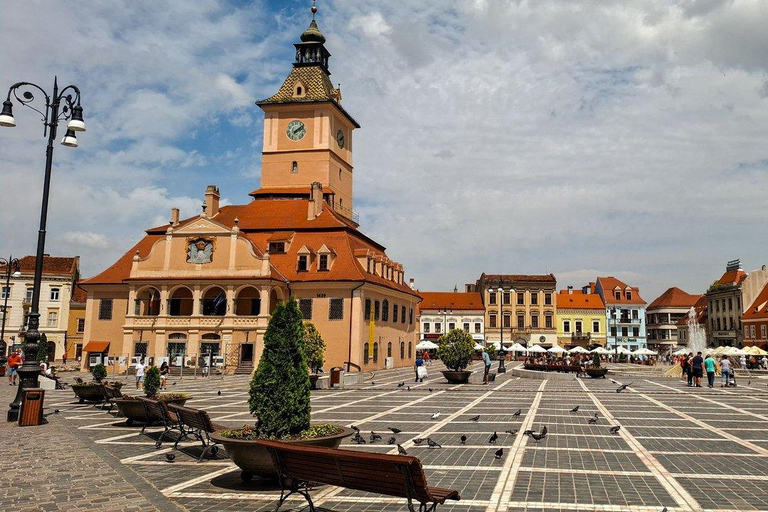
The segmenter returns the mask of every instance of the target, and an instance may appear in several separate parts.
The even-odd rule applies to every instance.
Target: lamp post
[[[500,279],[498,290],[498,296],[500,316],[500,338],[499,361],[499,365],[496,373],[506,373],[505,362],[505,357],[503,343],[504,314],[503,311],[503,293],[504,293],[502,285],[503,282]]]
[[[19,103],[34,110],[43,116],[44,134],[48,139],[39,232],[38,236],[32,299],[30,312],[28,316],[24,348],[25,362],[18,370],[20,382],[15,400],[11,403],[7,416],[7,421],[17,421],[23,390],[38,387],[38,378],[40,369],[37,362],[38,343],[40,339],[39,326],[39,304],[43,267],[48,205],[53,158],[53,152],[59,121],[68,121],[66,134],[61,141],[62,146],[77,147],[76,132],[86,130],[83,118],[83,110],[80,104],[80,91],[75,85],[68,85],[59,92],[58,79],[54,78],[52,96],[39,86],[29,82],[19,82],[11,86],[0,113],[0,127],[15,127],[16,123],[13,114],[12,96]],[[42,93],[45,100],[45,107],[42,111],[32,105],[35,97],[31,90],[35,89]]]
[[[7,355],[6,351],[7,345],[4,338],[7,313],[7,306],[10,293],[10,277],[19,277],[21,274],[19,260],[11,256],[7,260],[0,257],[0,266],[5,267],[5,286],[3,289],[4,300],[3,309],[2,326],[0,329],[0,344],[1,350],[0,356],[4,357]]]
[[[616,314],[617,310],[616,306],[612,306],[610,310],[616,332],[614,336],[614,348],[615,350],[614,363],[618,363],[618,335],[617,318]]]

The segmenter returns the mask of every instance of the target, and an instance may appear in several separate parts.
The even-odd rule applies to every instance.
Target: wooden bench
[[[200,440],[204,449],[197,462],[201,462],[210,449],[212,455],[216,455],[218,448],[210,437],[210,433],[228,429],[225,426],[214,424],[206,411],[181,406],[174,404],[167,404],[168,410],[176,415],[182,434],[176,441],[174,445],[175,450],[181,440],[191,435]]]
[[[178,430],[179,434],[179,438],[183,437],[185,433],[183,425],[180,421],[178,416],[175,412],[170,410],[164,402],[143,397],[139,397],[143,404],[148,421],[142,426],[141,435],[145,430],[154,420],[158,420],[164,428],[163,432],[155,443],[156,449],[161,447],[164,436],[174,430]]]
[[[399,497],[407,499],[408,511],[415,512],[414,502],[419,503],[419,512],[432,512],[447,500],[461,500],[456,490],[429,487],[420,461],[417,457],[371,453],[349,450],[323,448],[304,445],[271,441],[259,441],[270,453],[279,477],[281,495],[275,511],[277,512],[288,497],[295,493],[301,495],[308,501],[310,512],[316,512],[309,493],[316,484],[324,484],[367,492]]]
[[[108,383],[104,383],[101,387],[101,389],[103,400],[99,406],[100,409],[104,409],[106,405],[109,405],[108,411],[111,411],[115,404],[111,401],[114,399],[118,399],[122,397],[121,385],[116,386]]]

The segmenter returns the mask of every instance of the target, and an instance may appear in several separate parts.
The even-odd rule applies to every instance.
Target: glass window
[[[538,305],[538,292],[532,292],[531,295],[531,305]]]
[[[517,317],[517,328],[522,329],[524,329],[525,325],[525,317],[523,314],[519,314]]]
[[[615,294],[615,298],[618,300],[622,299],[621,298],[621,293],[618,291],[616,291]]]
[[[490,292],[489,295],[489,304],[491,305],[495,305],[496,303],[496,292]]]
[[[365,343],[364,345],[364,349],[363,360],[364,364],[368,364],[369,362],[369,343]]]
[[[99,303],[99,307],[98,320],[111,320],[112,318],[113,303],[113,299],[101,299]]]
[[[33,288],[27,288],[26,291],[26,301],[31,303],[33,296]]]
[[[381,305],[380,301],[376,300],[374,303],[374,320],[377,321],[380,319],[380,315]]]
[[[405,342],[400,341],[400,358],[403,359],[405,358]]]
[[[409,325],[412,325],[413,323],[413,308],[410,308],[409,313]],[[409,353],[409,358],[410,356],[410,351]]]
[[[280,254],[285,253],[285,243],[283,242],[270,242],[268,248],[268,252],[271,254]]]
[[[435,333],[439,333],[441,332],[441,328],[442,324],[437,322],[435,322]]]
[[[534,314],[534,315],[531,316],[531,327],[534,328],[538,328],[539,326],[539,316]]]
[[[575,332],[578,334],[582,333],[582,321],[575,321]]]
[[[632,298],[632,293],[631,291],[627,291],[626,294],[626,298],[627,300],[631,300]]]
[[[569,320],[564,320],[563,323],[563,332],[566,333],[570,333],[571,331],[571,325]]]
[[[497,324],[497,318],[495,314],[491,314],[490,316],[489,314],[489,326],[492,328],[496,328]]]
[[[552,305],[552,294],[550,293],[546,293],[545,296],[545,305]]]
[[[371,315],[371,300],[369,299],[365,299],[365,304],[364,319],[369,322]]]
[[[599,321],[593,321],[592,328],[592,333],[599,333],[600,329],[600,325]]]
[[[329,320],[342,320],[344,311],[344,298],[331,298],[329,302]]]
[[[427,322],[426,321],[423,325],[423,333],[430,333],[430,324]]]
[[[476,333],[481,333],[481,324],[480,322],[476,322],[474,325],[475,334]]]
[[[763,338],[763,339],[767,337],[767,327],[765,324],[760,326],[761,332],[761,338]],[[753,338],[754,336],[754,326],[752,326],[753,332]]]
[[[77,332],[80,333],[84,332],[85,326],[85,320],[84,318],[81,318],[77,319]]]
[[[299,301],[299,305],[302,315],[305,320],[312,320],[313,298],[301,298]]]
[[[628,327],[622,327],[622,335],[623,337],[627,337],[628,335]]]
[[[406,308],[407,307],[403,306],[401,308],[401,321],[404,325],[406,322]],[[412,322],[412,317],[411,319],[411,324]]]
[[[387,322],[389,319],[389,303],[387,299],[385,299],[382,304],[382,321]]]
[[[511,292],[504,292],[503,295],[503,304],[505,305],[509,305],[511,300],[510,293]]]
[[[373,346],[373,362],[375,363],[379,362],[378,361],[379,343],[377,342],[375,342]]]
[[[517,292],[517,305],[524,305],[524,294],[523,292],[519,292],[518,294]]]
[[[470,323],[466,322],[464,322],[463,325],[463,330],[468,333],[470,329]]]
[[[455,325],[457,325],[453,322],[449,322],[448,325],[448,331],[451,331],[455,329]]]
[[[408,357],[409,359],[412,358],[412,353],[413,355],[412,348],[412,342],[409,342],[408,345]]]
[[[393,323],[397,323],[398,321],[398,312],[399,310],[397,305],[395,303],[392,310],[393,322]]]
[[[10,298],[11,292],[11,288],[9,287],[3,286],[2,289],[2,293],[0,296],[1,299],[5,299]]]
[[[308,259],[307,255],[299,255],[298,260],[297,271],[300,272],[306,272],[308,269]]]
[[[328,270],[328,255],[326,254],[322,254],[319,256],[318,269],[320,271],[324,271]]]
[[[50,301],[59,301],[60,293],[60,289],[58,288],[51,288],[50,293]]]
[[[550,329],[553,328],[553,324],[552,315],[545,315],[545,328],[546,328]]]
[[[392,357],[392,343],[390,342],[388,342],[387,347],[387,357]]]
[[[510,328],[511,326],[511,316],[508,314],[504,314],[503,317],[503,324],[504,328]]]
[[[639,335],[639,327],[633,327],[633,337],[638,337]]]
[[[613,327],[611,327],[611,337],[613,337],[615,338],[617,334],[617,330],[615,326]]]

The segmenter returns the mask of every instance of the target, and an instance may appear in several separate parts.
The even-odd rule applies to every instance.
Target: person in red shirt
[[[21,357],[18,351],[14,351],[8,358],[7,361],[8,373],[9,385],[16,385],[18,377],[17,368],[21,366],[23,362]]]

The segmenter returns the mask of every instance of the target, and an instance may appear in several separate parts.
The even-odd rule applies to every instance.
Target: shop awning
[[[106,341],[89,341],[83,349],[83,351],[87,352],[96,353],[102,353],[107,352],[110,344],[110,342]]]

